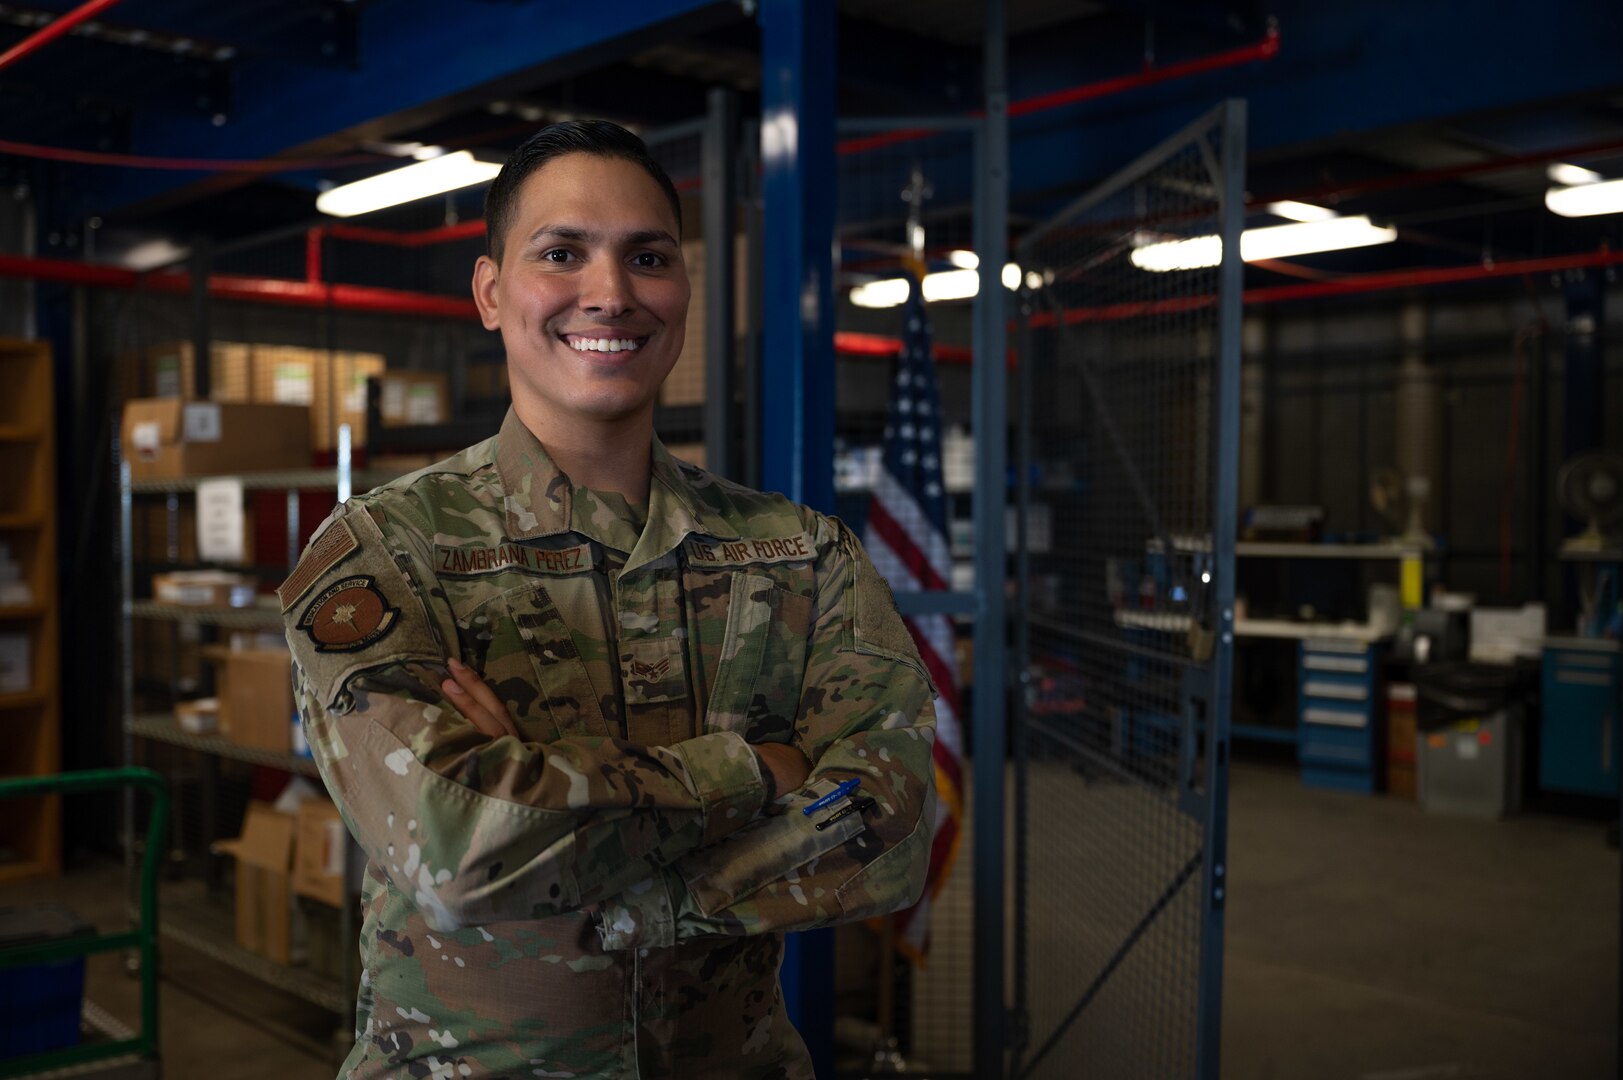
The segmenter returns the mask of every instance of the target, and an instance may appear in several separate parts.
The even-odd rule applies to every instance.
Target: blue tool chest
[[[1619,794],[1619,758],[1620,688],[1623,684],[1623,655],[1617,642],[1597,639],[1551,639],[1546,645],[1543,656],[1540,743],[1540,785],[1543,790],[1612,797]]]
[[[1372,794],[1376,789],[1379,770],[1376,712],[1378,672],[1377,648],[1360,640],[1310,639],[1300,643],[1298,657],[1298,755],[1303,781],[1310,786]]]

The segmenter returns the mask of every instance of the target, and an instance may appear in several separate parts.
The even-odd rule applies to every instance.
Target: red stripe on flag
[[[869,524],[918,582],[922,591],[946,591],[949,585],[929,562],[925,554],[896,520],[888,507],[876,497],[869,505]]]

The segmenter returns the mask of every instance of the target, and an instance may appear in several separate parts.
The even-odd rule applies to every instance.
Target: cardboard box
[[[693,240],[682,244],[683,256],[691,286],[691,294],[682,353],[661,388],[659,402],[667,407],[701,404],[706,398],[706,338],[713,331],[706,323],[706,300],[707,278],[705,247],[701,241]],[[749,280],[746,272],[748,251],[745,236],[735,237],[734,322],[733,332],[735,340],[746,332],[748,324]]]
[[[309,410],[312,449],[325,452],[336,448],[338,425],[350,424],[355,446],[365,440],[366,379],[384,373],[387,364],[382,354],[305,348],[295,346],[215,342],[211,346],[209,400],[222,402],[299,405]],[[152,370],[151,391],[158,397],[192,398],[194,385],[194,350],[190,341],[158,345],[146,351],[145,362]]]
[[[1389,685],[1387,692],[1387,792],[1393,796],[1413,800],[1417,798],[1417,752],[1416,691],[1413,684],[1394,683]]]
[[[235,936],[239,946],[284,964],[293,962],[293,898],[290,873],[296,820],[263,802],[252,802],[248,807],[240,837],[215,844],[215,850],[237,859]]]
[[[178,398],[137,399],[126,403],[122,428],[122,446],[134,480],[161,480],[309,467],[310,460],[309,410],[294,406],[185,401]]]
[[[403,371],[387,371],[377,376],[380,386],[380,417],[385,427],[443,424],[450,420],[448,380],[443,372]]]
[[[153,597],[156,602],[180,606],[229,607],[246,607],[254,604],[257,591],[256,579],[245,575],[215,570],[181,571],[153,575]]]
[[[352,447],[360,447],[366,442],[367,386],[369,379],[382,376],[385,372],[385,358],[378,354],[340,352],[333,354],[330,379],[317,379],[313,410],[316,449],[322,451],[337,449],[339,425],[350,425]]]
[[[476,363],[468,365],[464,372],[464,394],[467,399],[481,399],[506,398],[510,396],[509,370],[505,362],[498,363]]]
[[[346,851],[346,830],[336,806],[327,799],[311,798],[302,802],[298,809],[294,850],[293,889],[296,894],[339,908],[345,902],[343,874]]]
[[[291,685],[291,654],[285,649],[250,648],[242,649],[214,646],[203,649],[205,658],[215,663],[217,695],[219,699],[219,728],[222,734],[241,745],[277,753],[290,753],[292,749],[292,729],[296,714]]]
[[[178,726],[183,731],[190,734],[211,734],[217,731],[220,703],[218,698],[204,698],[188,701],[177,702],[174,710]]]

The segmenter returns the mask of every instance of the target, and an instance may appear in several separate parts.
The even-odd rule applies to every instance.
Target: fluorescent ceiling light
[[[1556,214],[1566,217],[1579,217],[1623,212],[1623,179],[1574,186],[1551,188],[1546,191],[1545,200],[1547,208]]]
[[[962,268],[926,274],[921,286],[925,302],[970,299],[978,294],[979,269]],[[905,302],[909,292],[908,280],[904,278],[892,278],[869,282],[853,287],[847,297],[856,306],[868,308],[886,308],[898,306]],[[1001,273],[1001,280],[1006,288],[1014,289],[1018,287],[1022,278],[1022,269],[1012,262],[1005,265]]]
[[[1330,220],[1337,216],[1335,212],[1327,208],[1292,200],[1281,200],[1266,204],[1265,210],[1273,215],[1297,222],[1308,222]]]
[[[1605,179],[1600,173],[1570,163],[1554,162],[1546,168],[1548,179],[1562,186],[1577,186],[1601,182]]]
[[[1363,215],[1244,230],[1241,237],[1241,258],[1248,262],[1297,256],[1393,242],[1397,237],[1396,228],[1376,226]],[[1216,234],[1179,240],[1156,242],[1137,247],[1131,252],[1130,261],[1142,270],[1159,272],[1213,267],[1220,264],[1222,257],[1221,239]]]
[[[947,252],[946,258],[953,266],[963,269],[977,269],[979,263],[978,256],[972,251],[960,249]]]
[[[423,161],[332,189],[319,195],[316,203],[318,211],[338,217],[348,217],[487,182],[500,171],[500,164],[478,160],[470,151],[459,151]]]

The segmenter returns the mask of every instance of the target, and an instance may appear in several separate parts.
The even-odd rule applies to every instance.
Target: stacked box
[[[706,339],[711,330],[706,324],[706,261],[704,244],[698,241],[688,241],[681,246],[691,287],[691,297],[687,317],[685,341],[681,355],[662,387],[659,400],[662,405],[677,406],[701,404],[705,398]],[[747,247],[744,236],[735,237],[735,339],[745,333],[748,319]]]

